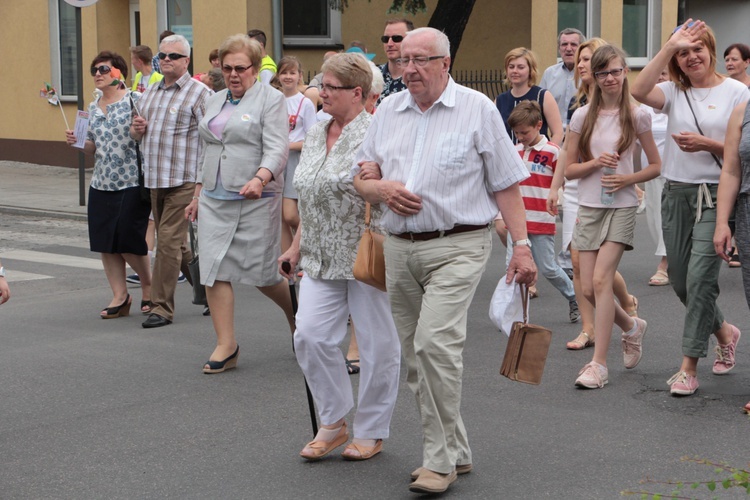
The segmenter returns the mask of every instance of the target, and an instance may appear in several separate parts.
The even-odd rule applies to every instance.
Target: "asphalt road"
[[[363,463],[344,462],[337,453],[318,463],[306,463],[297,453],[312,436],[303,383],[282,314],[253,288],[237,287],[236,321],[241,352],[238,369],[221,375],[204,376],[200,369],[216,341],[210,321],[201,315],[202,307],[191,305],[189,285],[178,285],[176,323],[153,331],[140,328],[141,314],[104,322],[97,314],[111,299],[103,272],[97,268],[98,256],[88,251],[85,222],[0,214],[0,256],[11,278],[12,300],[0,308],[0,498],[241,498],[264,499],[309,498],[410,498],[408,473],[421,464],[421,435],[414,398],[402,382],[389,440],[378,457]],[[619,499],[621,490],[641,488],[640,479],[699,481],[720,478],[711,467],[679,462],[686,454],[747,468],[749,419],[739,410],[750,398],[750,316],[742,290],[740,271],[722,267],[720,303],[728,319],[746,332],[738,348],[738,367],[724,378],[710,374],[713,353],[699,365],[700,392],[689,398],[671,398],[665,381],[679,368],[683,308],[669,287],[646,286],[657,262],[643,216],[639,216],[637,249],[625,255],[620,269],[640,303],[641,316],[649,322],[642,363],[634,370],[623,369],[619,343],[613,342],[610,351],[610,384],[600,391],[577,390],[572,383],[593,352],[567,352],[564,343],[576,336],[579,326],[567,322],[567,303],[546,281],[539,282],[541,297],[532,302],[531,321],[553,329],[553,342],[541,387],[510,382],[497,374],[507,340],[492,327],[487,313],[491,294],[502,272],[504,253],[497,239],[491,263],[482,280],[472,307],[466,348],[462,412],[474,453],[474,472],[460,478],[443,498],[532,498]],[[704,488],[687,494],[711,497]],[[132,287],[134,303],[140,300],[140,289]],[[654,485],[651,491],[670,492],[671,488]],[[723,499],[739,495],[716,491]]]

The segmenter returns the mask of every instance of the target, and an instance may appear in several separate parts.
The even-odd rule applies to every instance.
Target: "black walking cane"
[[[306,379],[303,375],[307,397],[313,433],[313,437],[317,436],[318,426],[313,397]],[[298,306],[295,284],[293,280],[289,280],[290,293],[293,311],[296,317]],[[282,270],[289,275],[291,271],[291,265],[287,260],[282,263]],[[293,345],[293,352],[294,350],[294,343]]]

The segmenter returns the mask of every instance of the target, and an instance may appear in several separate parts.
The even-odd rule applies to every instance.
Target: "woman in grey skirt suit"
[[[205,116],[199,125],[199,132],[205,144],[203,161],[199,170],[194,199],[186,209],[186,217],[192,221],[200,216],[198,231],[201,283],[206,285],[207,297],[218,343],[203,368],[204,373],[219,373],[236,367],[239,351],[234,328],[234,296],[232,282],[255,286],[281,308],[286,315],[290,330],[294,332],[294,319],[289,288],[277,272],[276,260],[280,254],[281,205],[283,186],[283,172],[288,152],[288,120],[284,95],[269,86],[258,84],[257,78],[262,56],[260,44],[242,34],[226,38],[219,50],[219,58],[227,89],[213,95],[207,100]]]

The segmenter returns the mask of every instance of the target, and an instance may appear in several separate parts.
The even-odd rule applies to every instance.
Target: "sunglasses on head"
[[[105,75],[109,73],[110,73],[111,69],[109,66],[105,65],[99,65],[101,66],[91,67],[90,72],[91,72],[91,76],[96,76],[97,72],[101,75]]]
[[[403,41],[404,37],[405,36],[399,35],[394,35],[390,36],[386,35],[382,35],[384,36],[381,36],[381,42],[384,43],[388,43],[389,39],[392,39],[394,43],[399,43]]]
[[[187,56],[182,54],[176,53],[167,53],[159,52],[157,57],[161,60],[165,60],[167,58],[174,61],[174,60],[178,60],[182,58],[189,57]]]

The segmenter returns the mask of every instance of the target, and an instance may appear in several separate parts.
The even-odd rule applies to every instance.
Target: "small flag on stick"
[[[49,83],[45,82],[45,86],[40,92],[40,97],[46,98],[48,102],[54,106],[58,106],[59,107],[65,123],[66,131],[70,129],[67,119],[60,103],[59,97],[55,89]]]

